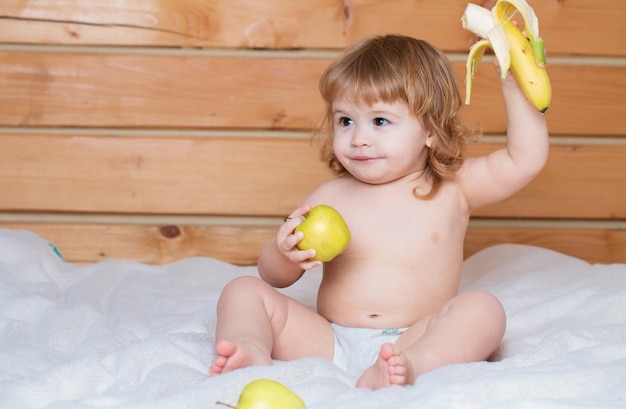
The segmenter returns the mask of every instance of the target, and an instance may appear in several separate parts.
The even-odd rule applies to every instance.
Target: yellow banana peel
[[[462,27],[482,38],[469,49],[466,67],[466,104],[470,103],[474,75],[486,49],[491,47],[500,66],[501,77],[505,78],[509,70],[514,76],[527,100],[537,109],[542,112],[546,111],[550,105],[552,93],[550,81],[545,66],[545,52],[543,40],[539,37],[538,20],[534,11],[525,0],[498,0],[494,7],[490,10],[469,2],[462,17]],[[520,13],[524,21],[524,30],[526,37],[514,23],[511,18],[514,13]]]

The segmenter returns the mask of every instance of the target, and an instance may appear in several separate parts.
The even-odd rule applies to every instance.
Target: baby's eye
[[[389,124],[389,122],[387,119],[383,118],[374,118],[373,122],[375,126],[384,126]]]
[[[339,125],[346,127],[351,126],[353,123],[352,119],[351,119],[347,117],[340,117],[337,122],[338,122]]]

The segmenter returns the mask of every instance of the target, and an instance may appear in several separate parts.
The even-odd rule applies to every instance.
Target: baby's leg
[[[499,347],[505,331],[506,321],[504,309],[498,300],[491,294],[480,291],[473,291],[459,295],[450,300],[437,312],[427,319],[425,328],[421,329],[419,325],[412,332],[413,326],[398,340],[399,346],[409,359],[411,369],[408,383],[414,383],[415,379],[424,373],[448,364],[472,362],[486,360]]]
[[[478,291],[459,295],[448,302],[437,312],[411,326],[396,342],[394,354],[383,353],[383,349],[389,349],[383,344],[377,362],[364,373],[357,385],[374,389],[389,385],[412,384],[422,374],[448,364],[479,361],[487,359],[498,347],[504,334],[506,321],[504,311],[498,300],[490,294]]]
[[[288,360],[308,356],[319,356],[332,359],[334,343],[333,333],[327,321],[311,309],[282,294],[262,280],[252,277],[242,277],[234,280],[225,287],[220,297],[217,308],[216,355],[209,371],[210,375],[216,375],[247,366],[271,364],[272,359]]]

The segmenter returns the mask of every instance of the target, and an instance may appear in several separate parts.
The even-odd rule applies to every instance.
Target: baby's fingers
[[[288,216],[284,218],[284,222],[278,230],[277,240],[280,251],[287,252],[293,249],[299,241],[303,239],[303,234],[300,232],[294,232],[295,228],[304,220],[311,207],[307,205],[297,209]]]
[[[300,263],[300,268],[301,268],[306,271],[322,265],[322,262],[318,260],[314,259],[308,259]]]
[[[293,228],[290,228],[286,234],[287,235],[279,235],[278,244],[279,250],[286,254],[296,249],[297,244],[303,237],[303,232],[293,232]],[[297,261],[291,257],[292,261]]]
[[[297,209],[288,216],[284,218],[284,222],[294,224],[293,220],[296,220],[294,227],[295,229],[295,226],[303,221],[308,213],[311,209],[311,205],[305,205]]]

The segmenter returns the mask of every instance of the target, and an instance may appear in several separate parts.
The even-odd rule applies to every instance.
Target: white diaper
[[[406,331],[407,328],[392,329],[376,329],[347,327],[332,323],[331,324],[334,334],[334,351],[333,362],[339,367],[355,377],[360,375],[375,362],[382,344],[387,343],[395,343],[399,336]]]

